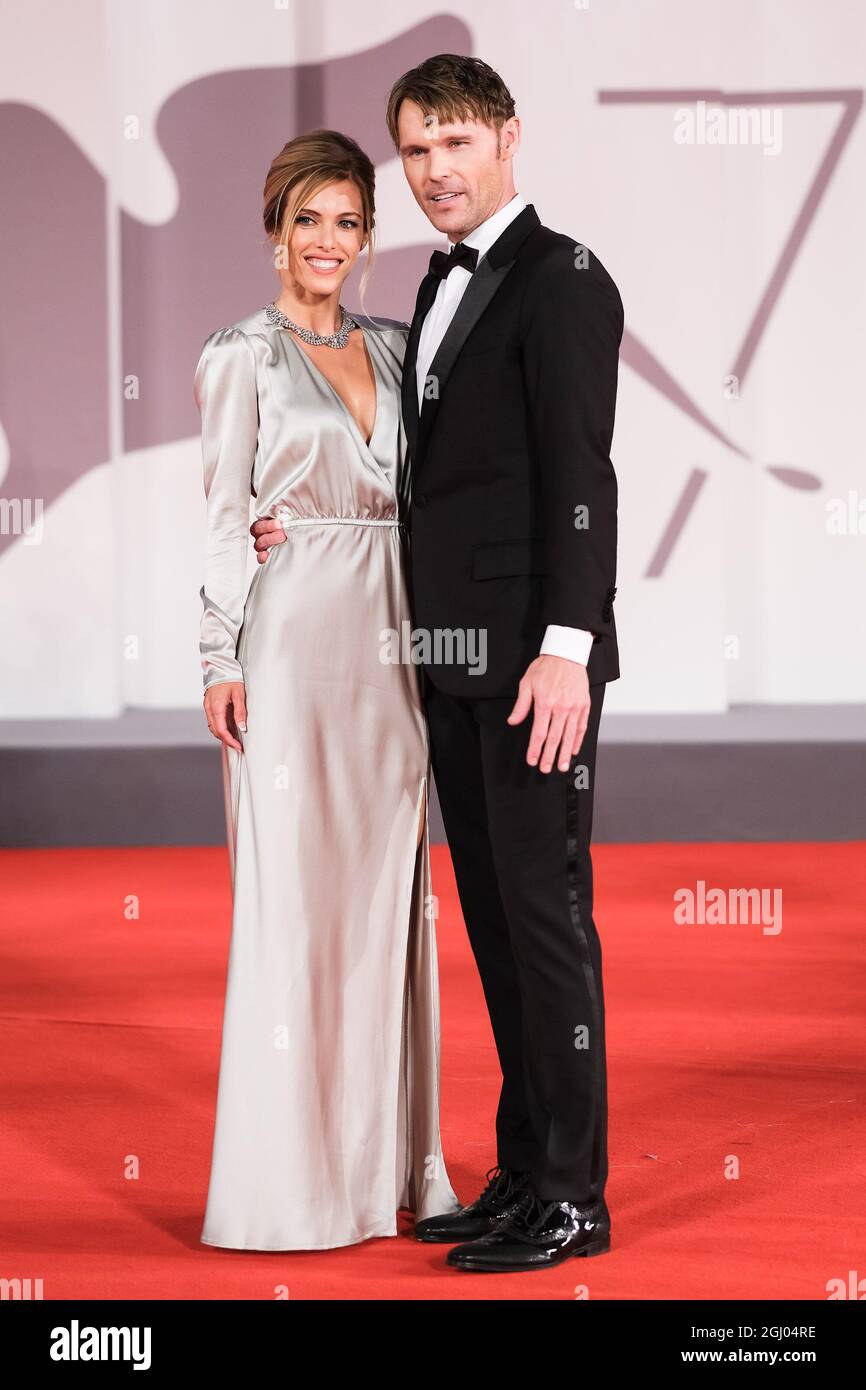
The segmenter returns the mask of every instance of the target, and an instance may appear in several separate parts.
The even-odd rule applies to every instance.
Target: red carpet
[[[210,1250],[198,1243],[208,1176],[230,911],[227,854],[217,849],[3,851],[1,992],[4,1124],[0,1151],[1,1277],[43,1278],[45,1298],[271,1298],[280,1284],[296,1299],[573,1299],[585,1285],[591,1298],[826,1298],[827,1280],[866,1274],[863,902],[866,898],[865,845],[713,845],[596,847],[597,920],[604,945],[610,1108],[611,1254],[536,1274],[474,1276],[446,1269],[443,1249],[400,1236],[332,1252],[264,1254]],[[443,1143],[453,1184],[464,1201],[475,1195],[495,1157],[492,1131],[498,1071],[479,986],[460,917],[446,851],[435,850],[443,1006]],[[675,925],[672,894],[700,880],[710,887],[782,888],[782,931],[765,935],[760,925]],[[736,1158],[740,1177],[725,1177]]]

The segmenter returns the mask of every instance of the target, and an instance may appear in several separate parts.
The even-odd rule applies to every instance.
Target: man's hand
[[[550,772],[559,748],[558,769],[568,772],[572,758],[579,751],[585,735],[590,711],[590,696],[586,666],[569,659],[551,655],[541,655],[531,663],[519,684],[517,700],[506,722],[513,725],[521,723],[526,717],[534,703],[534,719],[527,752],[527,763],[536,767],[541,756],[540,770],[545,773]]]
[[[263,563],[267,560],[270,548],[287,540],[286,534],[276,519],[270,518],[262,518],[251,524],[250,531],[255,540],[254,548],[256,552],[258,562]]]
[[[208,687],[204,695],[204,707],[209,728],[216,738],[228,746],[234,748],[243,753],[243,748],[237,737],[238,731],[246,732],[246,718],[245,687],[243,682],[218,682]]]

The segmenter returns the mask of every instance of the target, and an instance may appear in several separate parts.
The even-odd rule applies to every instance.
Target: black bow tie
[[[470,273],[474,273],[477,263],[479,254],[478,249],[461,242],[452,247],[450,254],[437,250],[432,253],[429,265],[429,272],[444,280],[455,266],[461,266]]]

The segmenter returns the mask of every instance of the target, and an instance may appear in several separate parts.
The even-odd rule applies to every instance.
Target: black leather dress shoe
[[[461,1269],[480,1272],[514,1272],[552,1267],[573,1256],[590,1256],[606,1252],[610,1247],[611,1224],[609,1212],[604,1200],[593,1206],[580,1207],[568,1202],[544,1202],[531,1192],[527,1192],[513,1215],[485,1236],[456,1247],[448,1253],[447,1263]]]
[[[514,1213],[527,1191],[528,1173],[515,1173],[498,1166],[487,1172],[487,1185],[477,1200],[454,1212],[428,1218],[416,1223],[415,1234],[417,1239],[428,1242],[451,1243],[473,1240],[490,1232]]]

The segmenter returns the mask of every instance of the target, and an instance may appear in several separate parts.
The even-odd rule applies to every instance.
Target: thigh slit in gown
[[[429,788],[429,752],[416,666],[393,658],[391,635],[409,625],[406,538],[400,515],[401,461],[405,457],[399,391],[405,328],[363,327],[377,381],[377,415],[369,444],[332,386],[286,330],[272,326],[261,311],[207,339],[196,376],[208,498],[208,539],[202,642],[205,681],[244,679],[248,706],[242,753],[222,745],[223,779],[233,894],[233,910],[210,1183],[201,1241],[217,1246],[258,1249],[328,1249],[397,1232],[396,1211],[403,1206],[421,1218],[459,1206],[445,1170],[439,1134],[439,994],[427,818],[418,844],[419,816]],[[238,554],[246,561],[251,481],[259,515],[279,516],[288,535],[255,573],[245,603]]]

